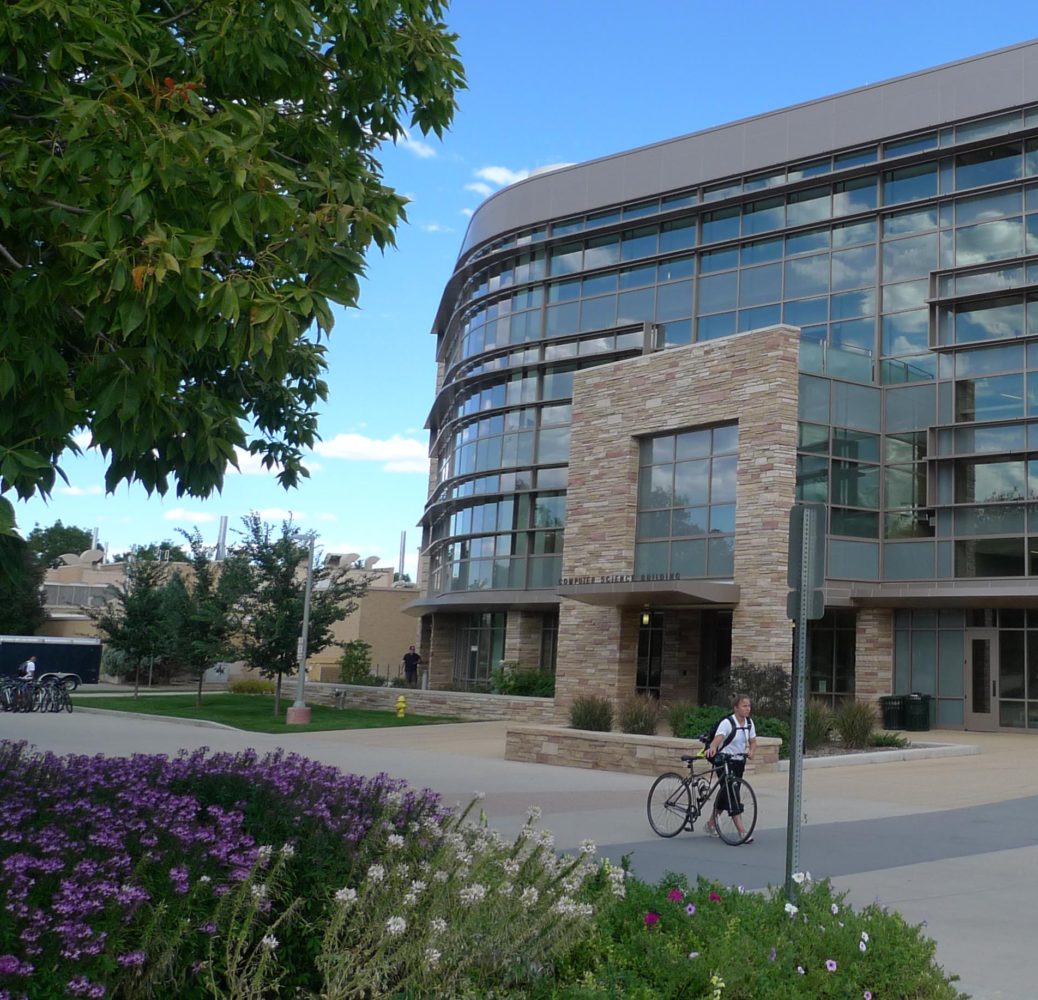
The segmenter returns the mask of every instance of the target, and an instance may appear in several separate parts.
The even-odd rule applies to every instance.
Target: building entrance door
[[[967,730],[994,731],[998,729],[998,631],[994,629],[967,629],[965,633],[965,659],[964,670],[966,695],[964,723]]]

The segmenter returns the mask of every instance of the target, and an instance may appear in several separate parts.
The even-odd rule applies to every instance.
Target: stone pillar
[[[457,640],[457,616],[448,615],[443,613],[432,613],[429,631],[428,654],[423,646],[422,654],[424,661],[423,667],[428,670],[430,688],[435,689],[448,687],[452,683],[453,673],[455,644]]]
[[[855,644],[855,700],[863,702],[876,702],[879,697],[890,694],[893,689],[894,661],[893,612],[890,608],[866,608],[858,611]]]
[[[517,662],[523,670],[537,669],[540,665],[543,613],[514,609],[507,612],[504,654],[504,660]]]
[[[697,700],[700,669],[701,616],[698,611],[681,609],[664,611],[664,642],[660,700],[663,705],[676,702]]]

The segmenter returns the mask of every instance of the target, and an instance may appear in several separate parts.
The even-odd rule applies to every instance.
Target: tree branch
[[[159,27],[164,28],[179,21],[180,20],[187,17],[196,12],[206,5],[207,0],[203,0],[185,11],[183,11],[159,22]],[[172,9],[169,3],[165,3],[166,8]]]
[[[13,257],[4,245],[0,242],[0,255],[15,269],[20,269],[24,266]]]

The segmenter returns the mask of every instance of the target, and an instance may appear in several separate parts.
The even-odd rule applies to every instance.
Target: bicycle
[[[733,816],[726,810],[716,814],[716,830],[721,839],[728,845],[739,846],[751,838],[756,824],[757,812],[756,796],[748,781],[729,772],[729,755],[719,754],[711,763],[701,750],[698,755],[684,755],[680,758],[688,766],[688,774],[683,776],[675,772],[667,772],[657,777],[649,792],[647,806],[649,824],[658,836],[670,838],[685,830],[692,831],[697,820],[707,811],[707,807],[724,788],[727,793],[727,801],[741,804],[742,832],[737,828]],[[696,771],[696,761],[707,763],[709,768]]]

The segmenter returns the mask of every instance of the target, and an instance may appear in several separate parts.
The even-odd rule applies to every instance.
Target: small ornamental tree
[[[274,715],[279,717],[283,676],[294,674],[298,667],[298,647],[303,621],[307,562],[309,555],[308,538],[290,521],[283,521],[279,533],[253,513],[243,518],[243,540],[236,546],[223,572],[235,574],[241,596],[235,605],[237,653],[249,669],[258,670],[263,676],[275,679]],[[345,618],[357,608],[357,601],[367,589],[367,579],[350,578],[348,570],[321,566],[316,558],[313,571],[307,649],[308,656],[332,644],[334,623]]]
[[[440,135],[452,120],[464,75],[440,0],[6,0],[0,20],[0,299],[4,332],[0,350],[0,534],[13,530],[14,513],[6,492],[24,498],[53,489],[62,453],[79,451],[73,436],[84,427],[107,461],[106,487],[137,480],[149,491],[206,496],[219,489],[238,448],[253,453],[288,486],[305,474],[301,455],[316,439],[316,411],[326,394],[324,336],[332,329],[332,305],[355,306],[367,251],[392,245],[407,201],[383,182],[379,148],[411,127]]]

